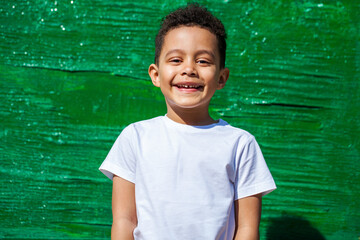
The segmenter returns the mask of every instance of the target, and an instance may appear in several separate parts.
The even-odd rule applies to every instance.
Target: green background
[[[172,10],[187,3],[179,0],[157,1],[78,0],[38,1],[0,1],[0,139],[1,163],[0,238],[8,239],[109,239],[112,219],[111,212],[111,181],[99,172],[98,168],[118,135],[125,126],[132,122],[165,114],[165,105],[160,91],[152,85],[146,71],[154,56],[154,39],[162,17]],[[270,240],[287,239],[358,239],[360,235],[359,197],[360,191],[359,178],[360,90],[359,86],[360,66],[359,17],[360,1],[273,0],[225,1],[200,1],[223,21],[228,33],[227,65],[231,73],[227,86],[216,94],[211,105],[211,113],[214,118],[222,118],[233,125],[247,130],[256,136],[279,189],[265,197],[261,227],[261,238]]]

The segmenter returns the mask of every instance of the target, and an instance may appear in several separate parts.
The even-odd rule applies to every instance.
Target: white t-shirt
[[[229,240],[233,238],[234,230],[234,200],[260,193],[267,194],[276,188],[274,181],[265,162],[260,149],[254,137],[246,131],[231,126],[226,122],[220,119],[218,123],[205,126],[193,126],[177,123],[165,116],[162,116],[131,124],[122,131],[100,168],[103,173],[111,179],[115,175],[134,183],[138,224],[134,231],[134,240],[182,240],[186,239],[207,240]]]

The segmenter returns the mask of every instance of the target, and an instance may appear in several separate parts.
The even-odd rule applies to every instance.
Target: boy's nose
[[[185,62],[184,65],[184,67],[182,71],[182,75],[195,76],[197,76],[197,72],[196,70],[195,63],[191,62]]]

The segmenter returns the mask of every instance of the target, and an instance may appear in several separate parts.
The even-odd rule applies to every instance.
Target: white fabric
[[[135,184],[135,191],[138,225],[134,231],[134,239],[139,240],[170,240],[199,239],[210,240],[214,239],[225,240],[232,239],[234,231],[234,200],[260,193],[264,195],[277,188],[269,171],[257,142],[252,135],[245,131],[231,126],[221,119],[215,124],[204,126],[191,126],[177,123],[164,116],[151,119],[134,123],[125,128],[116,141],[100,168],[103,173],[111,179],[115,174]]]

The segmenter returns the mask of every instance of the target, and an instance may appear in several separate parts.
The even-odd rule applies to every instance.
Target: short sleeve
[[[129,181],[135,183],[136,159],[134,152],[135,152],[133,141],[135,137],[135,130],[132,125],[130,125],[124,129],[119,136],[112,147],[106,158],[100,166],[99,170],[112,180],[114,175],[116,175]]]
[[[265,195],[276,189],[276,185],[264,159],[263,155],[258,144],[253,136],[251,136],[244,142],[246,143],[239,144],[239,147],[236,162],[237,165],[235,181],[235,200],[249,196],[261,193]]]

